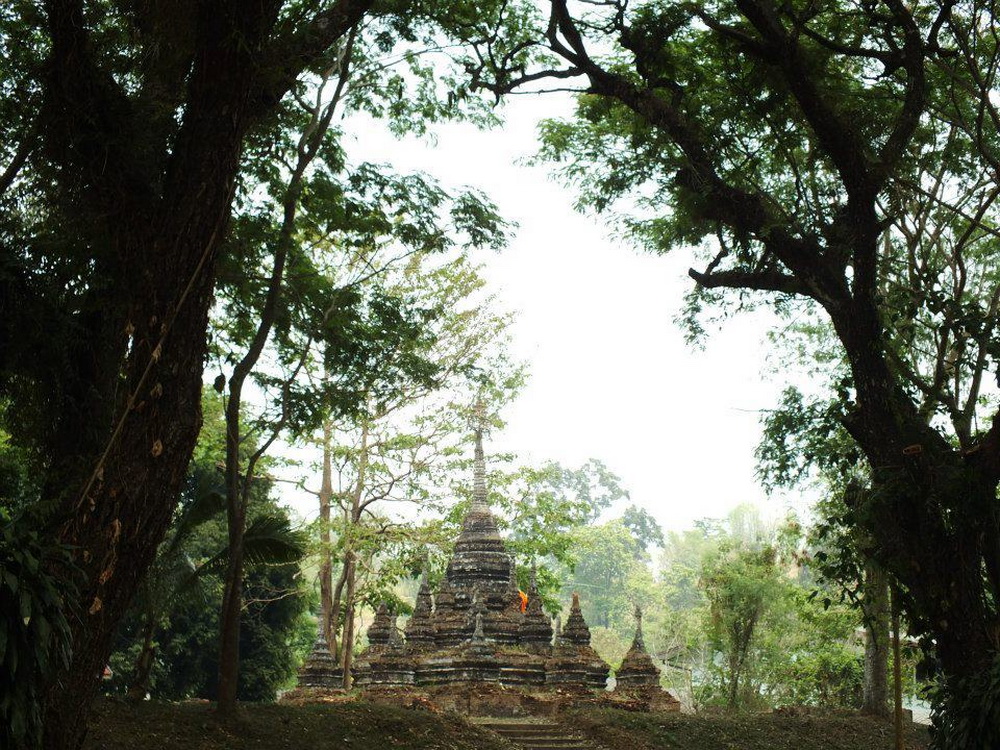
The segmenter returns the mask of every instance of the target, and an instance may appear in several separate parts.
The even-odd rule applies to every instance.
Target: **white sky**
[[[733,318],[708,338],[703,352],[688,347],[675,320],[691,283],[685,272],[691,263],[689,252],[654,258],[611,240],[611,228],[572,210],[573,192],[548,178],[546,168],[517,165],[535,150],[535,125],[539,118],[569,112],[568,100],[548,97],[518,99],[506,107],[506,126],[486,133],[464,125],[450,125],[437,130],[437,146],[414,139],[397,141],[369,122],[348,148],[353,163],[365,160],[391,163],[400,171],[421,170],[437,177],[446,188],[468,185],[484,190],[519,230],[510,246],[499,254],[480,253],[491,287],[503,307],[518,312],[513,332],[515,355],[529,362],[530,381],[518,401],[506,411],[507,429],[492,435],[487,451],[514,451],[533,464],[552,459],[571,467],[596,457],[621,477],[634,502],[648,509],[666,530],[681,530],[702,517],[721,517],[738,504],[754,501],[767,516],[780,516],[791,501],[801,511],[803,503],[793,498],[767,498],[754,479],[754,452],[760,433],[758,410],[774,407],[783,383],[775,378],[764,380],[767,314]]]

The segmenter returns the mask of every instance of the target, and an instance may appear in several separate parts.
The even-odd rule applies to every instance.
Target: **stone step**
[[[533,750],[540,750],[544,748],[547,750],[553,750],[561,748],[562,750],[573,749],[581,749],[592,750],[593,745],[584,740],[578,739],[568,742],[561,741],[557,742],[550,739],[526,740],[506,737],[507,740],[518,747],[529,748]]]
[[[562,736],[566,733],[561,728],[555,727],[536,727],[532,726],[518,727],[496,726],[488,726],[490,730],[504,735],[543,736]]]
[[[516,744],[534,747],[541,744],[548,746],[559,747],[575,747],[580,745],[584,741],[579,738],[535,735],[529,736],[522,736],[505,734],[501,734],[502,737]]]
[[[547,741],[555,744],[576,742],[577,738],[568,736],[560,732],[508,732],[492,729],[491,731],[513,742],[540,742]]]
[[[527,721],[479,719],[475,722],[479,727],[495,733],[515,745],[526,750],[601,750],[592,743],[557,724],[542,720]]]

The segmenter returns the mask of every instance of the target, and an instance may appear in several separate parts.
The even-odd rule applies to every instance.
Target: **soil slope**
[[[512,746],[456,717],[423,708],[400,708],[358,701],[300,705],[288,704],[245,704],[234,719],[218,720],[211,705],[205,702],[170,703],[148,702],[137,705],[106,699],[97,702],[84,750],[348,750],[511,750]],[[892,750],[892,725],[859,716],[801,716],[769,715],[695,717],[675,714],[641,714],[615,710],[597,710],[567,714],[559,719],[609,750],[806,750]],[[910,726],[907,745],[910,750],[922,750],[928,746],[926,729]]]

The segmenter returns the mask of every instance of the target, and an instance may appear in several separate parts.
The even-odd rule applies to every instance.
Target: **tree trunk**
[[[219,670],[217,700],[218,710],[221,715],[230,715],[235,712],[238,692],[240,623],[242,606],[243,564],[243,543],[246,524],[245,508],[231,509],[228,522],[229,528],[229,564],[227,568],[221,614]]]
[[[998,421],[973,449],[959,452],[919,416],[910,398],[893,382],[881,351],[881,332],[866,331],[854,321],[837,326],[851,363],[859,407],[846,421],[848,428],[874,469],[873,489],[860,514],[866,532],[876,541],[875,559],[900,585],[901,605],[915,631],[931,635],[950,690],[959,690],[992,666],[997,655],[1000,621],[992,603],[1000,592],[1000,526],[997,521],[996,497],[1000,458],[1000,425]]]
[[[905,750],[903,734],[903,720],[900,633],[900,621],[898,603],[898,597],[894,591],[891,598],[891,617],[894,683],[893,688],[894,699],[893,704],[895,743],[895,750]]]
[[[242,387],[256,360],[250,358],[252,351],[244,356],[234,369],[229,385],[229,398],[225,408],[226,430],[226,451],[225,480],[227,505],[228,563],[225,574],[222,607],[220,614],[220,643],[217,703],[219,714],[228,715],[235,711],[238,691],[240,618],[242,607],[243,563],[247,505],[249,495],[251,476],[242,477],[240,456],[241,438],[240,416],[242,401]]]
[[[76,563],[87,577],[76,600],[76,612],[70,616],[73,653],[69,668],[52,674],[45,709],[45,724],[46,748],[77,748],[85,733],[85,714],[111,650],[112,638],[169,524],[201,423],[201,378],[217,231],[223,225],[228,203],[228,186],[223,185],[222,200],[211,206],[210,194],[192,222],[205,233],[196,238],[177,228],[150,244],[154,256],[187,259],[182,265],[191,275],[192,285],[183,306],[177,307],[185,284],[175,271],[150,257],[147,283],[135,283],[137,297],[129,315],[136,329],[120,390],[136,397],[120,406],[102,456],[82,461],[83,475],[67,486],[75,488],[63,500],[62,511],[66,520],[58,532],[58,540],[77,549]],[[64,465],[81,459],[80,454],[62,454]],[[169,336],[162,334],[162,321],[170,321]],[[205,253],[206,263],[201,265],[197,257]]]
[[[342,650],[343,687],[347,690],[351,689],[353,682],[352,670],[353,660],[355,613],[356,573],[356,557],[353,550],[348,550],[345,559],[345,565],[347,584],[344,630]]]
[[[353,531],[349,528],[344,530],[346,537],[345,568],[347,587],[342,659],[344,687],[349,690],[353,681],[351,670],[353,660],[357,566],[357,555],[353,545]],[[353,527],[360,523],[362,510],[362,501],[366,488],[369,459],[369,446],[370,430],[368,422],[363,419],[361,429],[361,438],[358,455],[356,479],[351,498],[350,522]]]
[[[122,396],[110,402],[77,401],[57,410],[64,421],[55,431],[70,440],[80,426],[92,421],[103,431],[97,451],[70,449],[54,456],[52,474],[62,485],[62,523],[56,538],[77,548],[76,562],[87,578],[76,598],[76,611],[70,616],[73,656],[67,668],[52,672],[44,707],[45,745],[49,750],[78,748],[85,736],[87,711],[112,647],[113,636],[169,524],[201,423],[201,380],[217,253],[227,225],[248,115],[247,104],[253,68],[249,46],[226,42],[237,30],[222,23],[206,30],[185,87],[189,97],[164,175],[153,175],[155,185],[139,183],[148,164],[135,165],[138,155],[123,154],[121,163],[105,148],[126,135],[93,118],[105,102],[109,76],[95,69],[78,3],[46,3],[52,42],[46,97],[52,114],[62,120],[46,132],[47,147],[69,176],[82,184],[87,215],[100,217],[105,245],[115,259],[105,265],[109,274],[99,280],[109,300],[121,300],[122,322],[110,349],[106,338],[84,340],[98,348],[93,359],[80,362],[76,378],[100,394],[107,383]],[[252,38],[262,18],[253,10],[231,20]],[[110,420],[104,419],[109,403],[114,404]],[[122,112],[101,111],[106,119]]]
[[[144,624],[142,634],[142,646],[136,662],[132,680],[128,690],[128,698],[133,701],[144,701],[149,691],[149,681],[156,650],[152,643],[155,633],[155,623],[150,619]]]
[[[220,714],[230,714],[235,711],[238,688],[240,618],[242,607],[242,587],[245,528],[252,481],[256,462],[280,432],[284,419],[271,427],[272,435],[260,446],[254,446],[255,451],[247,461],[246,472],[242,474],[240,450],[243,440],[241,425],[242,390],[246,380],[258,363],[276,319],[278,304],[283,294],[286,259],[294,241],[297,212],[304,172],[315,155],[318,145],[308,148],[306,138],[322,138],[329,121],[327,117],[322,128],[303,135],[300,139],[297,161],[283,196],[283,217],[273,255],[273,265],[257,328],[243,356],[235,366],[229,384],[230,397],[226,407],[226,483],[230,553],[221,620],[218,707]]]
[[[336,622],[334,611],[332,576],[331,506],[332,498],[332,423],[328,420],[324,420],[323,429],[323,456],[322,479],[319,496],[321,556],[320,578],[321,612],[324,632],[331,651],[335,653]],[[339,612],[335,615],[339,618]]]
[[[181,22],[144,30],[164,48],[185,44],[177,70],[143,59],[132,68],[142,83],[160,86],[166,127],[149,115],[106,67],[82,2],[49,0],[43,7],[50,43],[44,81],[44,152],[56,167],[58,206],[84,235],[70,251],[93,260],[93,276],[86,281],[95,291],[93,308],[78,313],[73,355],[58,376],[70,385],[53,396],[54,440],[46,483],[61,512],[50,530],[54,541],[73,546],[84,581],[68,603],[73,655],[68,665],[48,674],[43,708],[44,744],[48,750],[77,750],[86,733],[86,713],[112,648],[112,639],[169,524],[201,424],[201,393],[207,329],[220,244],[226,232],[245,136],[251,125],[270,113],[298,75],[360,19],[369,3],[344,0],[310,19],[308,33],[273,39],[279,4],[220,0]],[[151,20],[152,10],[143,5],[134,8],[140,26]],[[273,55],[278,41],[291,47],[290,53]],[[149,62],[153,80],[142,80]]]
[[[812,298],[826,309],[849,362],[853,392],[843,422],[872,467],[874,492],[860,523],[875,542],[877,560],[901,587],[904,609],[913,628],[932,637],[950,685],[967,684],[993,666],[1000,648],[1000,533],[996,489],[1000,474],[1000,413],[995,413],[993,428],[970,444],[966,435],[960,452],[930,424],[909,391],[918,390],[886,356],[894,345],[886,335],[885,266],[894,256],[881,252],[880,239],[893,233],[892,224],[903,210],[887,209],[878,196],[905,170],[905,158],[932,99],[926,75],[937,59],[920,40],[926,20],[898,2],[888,24],[899,37],[900,70],[906,72],[905,95],[898,103],[890,136],[871,139],[826,99],[827,81],[789,63],[798,51],[796,21],[785,25],[772,4],[738,3],[750,35],[743,37],[743,53],[775,73],[776,90],[788,95],[813,130],[813,145],[830,160],[842,188],[836,219],[817,214],[822,229],[803,231],[798,222],[778,220],[772,195],[730,180],[725,159],[715,159],[705,121],[661,94],[677,81],[635,83],[636,79],[602,66],[585,52],[588,27],[574,18],[564,2],[552,2],[550,49],[569,64],[563,72],[583,74],[591,93],[622,103],[674,144],[683,160],[674,177],[674,197],[688,198],[698,219],[723,224],[739,237],[758,241],[763,251],[754,263],[742,260],[726,270],[715,270],[726,253],[717,256],[704,274],[690,272],[705,287],[790,293]],[[658,64],[659,49],[622,28],[623,43],[640,69]],[[938,405],[954,412],[945,381],[932,385]],[[530,74],[496,88],[506,92],[537,77]],[[739,36],[720,27],[721,40]],[[956,423],[970,419],[971,413],[951,416]]]
[[[865,657],[864,662],[863,711],[877,716],[887,717],[889,711],[887,670],[889,650],[889,591],[886,573],[876,564],[870,561],[865,567],[864,578]]]
[[[143,413],[124,407],[119,437],[109,448],[93,481],[83,480],[73,486],[90,486],[84,494],[67,497],[62,507],[68,517],[58,535],[59,541],[77,548],[76,562],[88,578],[77,599],[75,614],[69,617],[72,629],[73,655],[68,669],[53,674],[45,714],[59,720],[46,720],[46,748],[75,748],[83,739],[85,710],[97,688],[98,681],[111,650],[112,638],[168,526],[200,425],[200,376],[211,284],[206,277],[199,284],[199,297],[174,322],[170,340],[160,347],[151,334],[136,346],[148,357],[155,349],[161,352],[158,361],[152,360],[148,377],[143,378],[144,363],[131,356],[124,381],[128,390],[142,393]],[[169,304],[147,305],[157,311],[142,313],[146,320],[161,320],[169,314]]]
[[[739,700],[740,658],[739,660],[734,647],[734,649],[729,658],[730,676],[727,705],[730,710],[734,710],[738,708]]]
[[[329,642],[331,653],[338,661],[342,661],[340,650],[340,625],[344,587],[348,579],[349,569],[345,558],[337,583],[334,589],[331,610],[331,624],[333,640]]]

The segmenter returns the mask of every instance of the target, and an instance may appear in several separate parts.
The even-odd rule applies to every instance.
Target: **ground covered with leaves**
[[[143,747],[164,750],[473,750],[510,750],[511,745],[470,725],[456,717],[418,708],[405,709],[358,701],[298,705],[282,704],[248,704],[231,720],[220,720],[208,702],[132,704],[106,699],[96,705],[84,750],[131,750]],[[609,750],[659,750],[671,747],[698,750],[889,750],[893,747],[891,724],[857,716],[808,716],[766,715],[722,716],[650,715],[611,710],[574,712],[562,719]],[[921,750],[927,746],[927,731],[921,727],[909,727],[907,746],[910,750]]]
[[[854,714],[819,714],[791,715],[780,713],[697,716],[677,714],[645,714],[606,710],[573,713],[567,718],[575,727],[609,750],[661,750],[677,748],[687,750],[890,750],[895,746],[892,722]],[[922,750],[928,746],[929,738],[927,728],[909,723],[906,727],[906,747],[910,750]]]
[[[462,719],[425,710],[398,708],[358,701],[307,705],[267,704],[244,704],[234,719],[222,720],[216,716],[213,705],[207,702],[164,703],[148,702],[137,704],[103,700],[95,708],[84,750],[134,750],[140,748],[165,750],[511,750],[509,744],[468,724]]]

